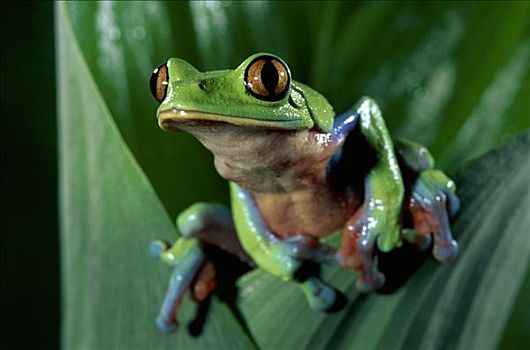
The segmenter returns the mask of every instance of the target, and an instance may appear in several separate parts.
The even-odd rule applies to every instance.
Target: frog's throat
[[[299,124],[301,119],[291,119],[283,121],[277,121],[258,119],[254,119],[246,117],[212,113],[194,110],[187,110],[172,108],[160,112],[158,116],[158,124],[163,130],[170,131],[174,131],[180,129],[179,125],[189,122],[195,123],[208,122],[216,122],[232,124],[232,125],[263,128],[280,129],[299,129]]]

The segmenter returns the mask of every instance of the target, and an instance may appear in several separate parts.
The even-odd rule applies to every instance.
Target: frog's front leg
[[[443,262],[452,258],[458,254],[458,245],[452,235],[448,218],[450,214],[455,214],[458,210],[460,206],[459,200],[455,193],[455,183],[445,175],[442,171],[435,169],[429,169],[420,173],[413,186],[412,193],[409,205],[409,209],[414,223],[414,230],[419,234],[429,236],[432,232],[434,239],[433,254],[436,259]]]
[[[454,257],[458,252],[458,245],[452,235],[448,219],[449,215],[454,215],[459,209],[460,203],[456,193],[455,183],[442,171],[434,168],[435,163],[431,154],[423,145],[407,140],[396,140],[395,147],[406,167],[412,170],[412,177],[405,181],[410,188],[410,198],[408,206],[414,225],[414,230],[405,230],[404,238],[419,246],[430,246],[431,232],[434,236],[433,255],[437,260],[444,261]]]
[[[284,240],[280,239],[268,228],[255,204],[251,193],[243,189],[236,184],[230,182],[232,207],[237,234],[242,245],[259,267],[270,273],[287,281],[297,279],[311,307],[317,310],[325,310],[331,308],[336,300],[336,291],[316,276],[307,276],[301,279],[296,275],[305,261],[313,261],[317,262],[336,261],[336,256],[335,252],[324,247],[308,243],[303,235],[296,235]]]
[[[182,212],[177,219],[177,227],[181,235],[171,247],[163,241],[156,241],[151,244],[151,252],[166,264],[173,268],[166,294],[156,321],[157,325],[162,331],[169,332],[176,330],[178,323],[177,317],[178,308],[185,293],[189,288],[194,299],[199,301],[205,299],[216,287],[215,267],[206,257],[203,251],[201,242],[212,244],[228,252],[238,256],[241,260],[251,262],[250,258],[243,250],[237,239],[231,216],[230,210],[224,206],[215,204],[197,203]]]
[[[400,244],[400,216],[404,194],[404,185],[392,141],[383,119],[378,105],[371,98],[363,98],[358,104],[338,117],[334,132],[335,138],[346,137],[353,127],[358,127],[362,135],[375,152],[377,159],[376,163],[369,171],[364,182],[364,201],[360,212],[348,222],[345,228],[340,252],[343,259],[342,263],[345,267],[359,269],[361,273],[357,282],[357,287],[362,291],[369,291],[381,287],[384,283],[384,276],[378,271],[375,250],[376,241],[380,251],[390,251]]]

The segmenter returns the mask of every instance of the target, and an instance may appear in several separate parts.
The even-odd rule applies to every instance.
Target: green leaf
[[[464,207],[453,225],[463,251],[456,262],[441,265],[429,259],[392,295],[358,295],[353,288],[354,274],[328,267],[323,274],[351,300],[343,311],[328,315],[310,311],[297,287],[256,270],[241,279],[240,314],[214,299],[201,337],[192,339],[184,328],[176,337],[159,334],[153,322],[170,274],[147,254],[147,245],[155,238],[173,239],[175,232],[166,210],[173,215],[195,201],[227,201],[225,184],[214,172],[211,156],[189,135],[169,135],[158,130],[155,118],[156,105],[147,88],[151,69],[170,56],[182,57],[202,70],[234,67],[252,52],[272,51],[287,59],[295,78],[322,91],[339,111],[363,95],[372,95],[380,103],[393,134],[417,140],[431,147],[444,168],[457,168],[530,126],[527,100],[530,76],[529,3],[485,4],[456,3],[316,2],[73,2],[56,4],[59,90],[60,182],[63,296],[63,343],[65,348],[249,348],[255,343],[264,348],[420,348],[493,348],[498,343],[529,264],[528,209],[528,134],[460,171],[456,177]],[[194,317],[195,307],[187,301],[181,311],[184,326]]]
[[[285,283],[261,271],[256,271],[240,280],[241,294],[240,306],[253,336],[260,347],[266,349],[301,348],[352,349],[393,348],[414,349],[418,348],[483,349],[495,348],[499,342],[513,304],[530,264],[530,243],[529,224],[530,190],[528,185],[530,136],[527,132],[505,146],[462,169],[455,177],[463,207],[453,225],[455,235],[461,247],[460,256],[454,261],[441,264],[430,258],[418,269],[402,288],[389,295],[361,295],[354,288],[354,274],[335,268],[327,268],[324,274],[326,280],[348,296],[349,302],[341,312],[329,315],[310,310],[298,286],[293,283]],[[391,261],[405,271],[412,268],[403,257]]]
[[[214,300],[209,318],[204,330],[205,336],[193,340],[184,329],[177,338],[161,334],[154,324],[157,308],[161,304],[168,278],[168,271],[148,254],[149,243],[158,238],[172,239],[175,235],[174,227],[148,181],[124,143],[94,82],[74,38],[70,23],[63,4],[58,4],[56,12],[59,69],[60,163],[60,182],[63,294],[64,317],[63,321],[64,347],[69,349],[92,348],[138,349],[159,348],[250,348],[252,344],[227,306]],[[185,320],[193,317],[190,303],[184,303],[182,316]]]

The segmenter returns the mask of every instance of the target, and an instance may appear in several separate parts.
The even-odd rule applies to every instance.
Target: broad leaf
[[[169,272],[148,254],[149,243],[158,238],[173,239],[175,232],[174,227],[148,181],[124,143],[94,82],[73,36],[71,26],[62,5],[57,8],[57,37],[60,62],[59,80],[60,150],[61,175],[60,182],[62,253],[64,347],[70,349],[90,348],[95,349],[148,349],[154,346],[158,348],[249,348],[252,344],[227,306],[214,300],[209,318],[204,330],[205,336],[195,339],[191,338],[185,328],[177,338],[161,334],[154,324],[157,308],[161,303],[167,283]],[[183,307],[183,318],[188,322],[194,311],[187,302]]]

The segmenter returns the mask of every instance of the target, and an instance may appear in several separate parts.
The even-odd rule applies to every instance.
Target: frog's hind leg
[[[409,208],[414,224],[414,230],[421,235],[428,235],[432,233],[434,238],[433,253],[434,257],[440,261],[445,261],[450,259],[457,255],[458,251],[458,244],[453,238],[449,223],[449,214],[453,214],[457,212],[460,206],[459,201],[455,194],[455,184],[442,171],[435,169],[430,169],[422,172],[414,183],[412,190]]]
[[[203,249],[203,243],[211,244],[239,257],[243,261],[251,263],[251,259],[243,250],[237,239],[237,237],[229,209],[221,205],[201,203],[197,203],[182,212],[177,219],[177,227],[181,234],[172,246],[162,241],[156,241],[151,244],[151,253],[173,268],[165,298],[157,318],[157,325],[162,331],[169,332],[175,331],[178,325],[177,315],[179,306],[185,293],[189,289],[193,298],[198,301],[204,300],[217,286],[215,267],[208,259]]]
[[[182,212],[178,215],[176,224],[178,229],[184,238],[197,238],[202,242],[210,244],[238,257],[242,261],[252,264],[252,258],[245,252],[238,239],[232,216],[230,209],[223,205],[217,204],[199,202],[194,204]]]

